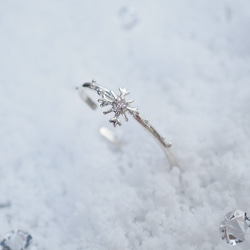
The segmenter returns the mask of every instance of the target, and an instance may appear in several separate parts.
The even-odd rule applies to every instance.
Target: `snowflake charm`
[[[100,106],[103,107],[108,105],[112,105],[111,109],[103,112],[105,115],[109,113],[114,112],[115,113],[114,117],[109,120],[113,124],[115,128],[117,124],[118,125],[121,126],[122,124],[119,118],[120,115],[124,116],[125,121],[129,121],[126,115],[126,111],[133,115],[138,114],[137,107],[133,108],[128,105],[134,101],[135,100],[130,100],[126,101],[124,97],[130,93],[124,88],[119,88],[120,94],[119,96],[117,95],[112,91],[106,91],[101,93],[102,97],[103,98],[97,101],[101,103]]]

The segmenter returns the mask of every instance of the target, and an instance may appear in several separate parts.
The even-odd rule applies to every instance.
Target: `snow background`
[[[0,208],[0,240],[6,232],[15,229],[27,230],[42,249],[110,249],[189,249],[220,250],[231,248],[221,241],[218,229],[220,222],[226,213],[236,208],[250,212],[249,192],[250,188],[250,130],[249,126],[250,118],[250,2],[246,0],[205,0],[173,1],[167,0],[147,1],[137,0],[133,1],[117,0],[104,1],[64,0],[60,1],[50,0],[37,1],[31,0],[0,0],[0,139],[0,205],[10,202],[10,206]],[[124,143],[121,151],[97,134],[100,126],[112,128],[108,121],[111,116],[103,116],[101,110],[93,112],[79,98],[74,87],[93,78],[102,85],[117,92],[119,87],[126,87],[139,110],[173,145],[172,150],[178,158],[182,172],[175,168],[171,170],[160,147],[132,118],[115,130]],[[234,249],[242,249],[241,244]]]

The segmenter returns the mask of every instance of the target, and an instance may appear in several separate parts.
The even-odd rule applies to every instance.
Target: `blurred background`
[[[218,227],[225,214],[235,208],[250,211],[249,188],[250,112],[250,3],[246,0],[204,0],[172,1],[112,0],[108,1],[92,0],[32,1],[0,0],[0,216],[0,237],[12,229],[21,229],[30,233],[42,249],[207,249],[212,250],[228,249],[228,245],[221,241]],[[153,139],[130,117],[129,122],[114,130],[123,142],[123,147],[119,149],[105,141],[98,133],[99,127],[104,125],[112,129],[107,116],[103,116],[101,111],[92,112],[78,97],[75,87],[94,78],[100,85],[117,92],[119,87],[126,87],[139,110],[159,131],[167,140],[173,142],[173,151],[177,156],[182,170],[170,168],[163,153]]]

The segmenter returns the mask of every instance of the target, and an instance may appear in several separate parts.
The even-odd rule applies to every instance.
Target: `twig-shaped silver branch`
[[[128,116],[127,118],[126,111],[130,114],[156,139],[164,151],[172,167],[174,166],[179,167],[178,163],[174,156],[170,150],[171,143],[165,141],[165,140],[156,130],[149,122],[149,121],[140,115],[138,111],[137,107],[131,107],[128,105],[134,101],[132,100],[126,100],[125,97],[130,93],[124,88],[119,88],[120,94],[116,95],[113,91],[107,89],[97,84],[95,80],[92,80],[92,82],[85,82],[81,87],[77,88],[80,96],[82,100],[86,102],[91,108],[95,110],[97,106],[93,100],[85,93],[84,89],[86,88],[91,89],[96,91],[101,97],[98,101],[101,107],[110,105],[111,107],[110,109],[103,112],[105,115],[109,113],[114,112],[114,117],[109,120],[115,128],[117,125],[121,126],[120,115],[124,117],[125,121],[128,121]]]

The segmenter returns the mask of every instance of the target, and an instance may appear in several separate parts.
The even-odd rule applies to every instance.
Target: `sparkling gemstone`
[[[125,112],[128,105],[129,104],[125,101],[127,100],[123,100],[121,99],[115,102],[113,102],[113,109],[114,111],[119,113],[120,114],[124,113]]]
[[[236,245],[244,241],[245,241],[245,233],[248,227],[250,226],[249,219],[247,216],[246,212],[239,210],[235,210],[226,214],[226,215],[220,226],[220,232],[222,239],[226,241],[226,243],[233,245]]]
[[[4,238],[0,243],[0,250],[38,250],[37,246],[33,244],[32,236],[26,232],[19,230],[14,231],[14,230],[5,234]]]

